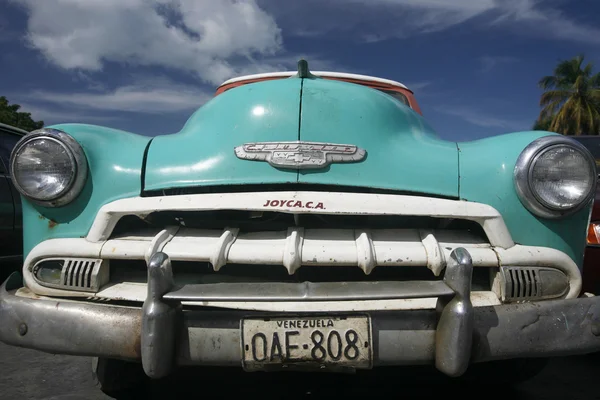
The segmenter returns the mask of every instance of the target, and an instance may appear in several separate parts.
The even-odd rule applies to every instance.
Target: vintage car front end
[[[26,136],[13,152],[13,174],[23,196],[25,258],[22,273],[13,275],[0,290],[0,341],[54,353],[140,361],[148,377],[165,377],[179,365],[241,366],[248,371],[303,368],[338,371],[398,365],[433,364],[446,375],[459,376],[474,362],[583,353],[600,350],[600,298],[581,292],[581,266],[597,172],[588,151],[570,139],[546,132],[518,132],[471,142],[452,142],[439,139],[417,112],[386,93],[356,84],[311,76],[304,67],[293,77],[243,85],[220,94],[194,113],[179,133],[152,138],[95,126],[74,124],[60,125]]]

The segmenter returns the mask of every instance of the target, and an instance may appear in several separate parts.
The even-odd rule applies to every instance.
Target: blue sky
[[[539,111],[538,79],[550,73],[558,61],[583,54],[600,69],[600,2],[596,0],[57,0],[0,0],[0,93],[48,124],[67,122],[93,123],[148,135],[177,132],[190,114],[212,96],[217,85],[226,79],[243,74],[294,69],[298,58],[306,57],[312,69],[360,73],[398,80],[413,89],[427,119],[444,139],[465,140],[530,129]]]

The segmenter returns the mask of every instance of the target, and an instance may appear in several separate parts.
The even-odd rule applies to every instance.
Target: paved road
[[[472,385],[455,385],[440,381],[429,370],[409,373],[395,372],[395,374],[333,376],[328,374],[248,374],[237,370],[224,373],[217,369],[193,369],[185,370],[175,378],[157,382],[148,386],[146,392],[135,398],[151,399],[232,398],[245,399],[259,396],[263,399],[318,398],[341,399],[350,397],[373,398],[384,396],[402,399],[447,396],[453,394],[474,396],[484,390],[490,397],[514,400],[559,399],[600,399],[600,354],[586,356],[553,359],[541,374],[517,388],[501,388],[492,381]],[[57,356],[26,349],[13,348],[0,343],[0,399],[5,400],[33,399],[38,400],[104,400],[111,399],[95,387],[90,371],[91,365],[89,358]],[[219,396],[209,394],[214,390],[222,391]]]

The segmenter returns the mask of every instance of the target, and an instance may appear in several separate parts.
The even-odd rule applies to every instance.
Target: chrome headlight
[[[11,172],[14,185],[19,192],[33,202],[45,206],[55,207],[64,205],[72,201],[82,190],[86,179],[88,170],[86,157],[80,145],[71,136],[64,132],[56,129],[41,129],[26,135],[13,149],[11,157]]]
[[[541,217],[548,218],[559,218],[576,212],[586,205],[594,195],[596,186],[597,176],[594,158],[583,145],[567,137],[554,135],[537,139],[525,148],[519,157],[516,164],[514,174],[516,189],[521,201],[528,210]]]

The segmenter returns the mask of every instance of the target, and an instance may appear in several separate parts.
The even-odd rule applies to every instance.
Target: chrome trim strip
[[[409,281],[405,282],[383,281],[376,282],[314,282],[292,283],[270,282],[248,283],[226,283],[185,285],[176,289],[162,297],[166,300],[197,302],[207,301],[230,302],[261,301],[259,302],[314,301],[350,301],[400,299],[423,298],[445,296],[451,296],[455,293],[442,281]]]

